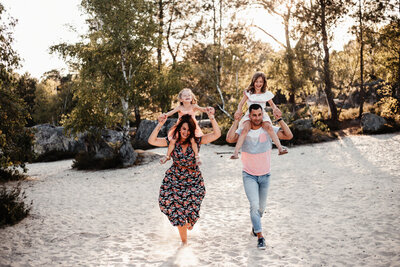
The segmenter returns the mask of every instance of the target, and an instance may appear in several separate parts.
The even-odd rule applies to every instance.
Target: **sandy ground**
[[[268,198],[268,208],[262,220],[268,248],[263,251],[256,250],[256,239],[250,235],[249,205],[243,190],[241,174],[241,162],[230,160],[229,155],[216,153],[233,151],[233,147],[209,145],[202,146],[201,154],[203,162],[201,168],[206,184],[207,193],[203,203],[199,221],[189,235],[189,245],[182,248],[177,231],[159,210],[157,202],[159,187],[165,171],[169,165],[161,165],[157,162],[125,169],[101,171],[77,171],[71,169],[71,160],[28,165],[32,180],[23,183],[29,200],[33,200],[32,214],[17,225],[0,230],[0,266],[217,266],[400,266],[400,134],[386,134],[371,136],[351,136],[332,142],[290,148],[289,154],[277,157],[277,150],[273,150],[272,165],[273,169]],[[165,153],[166,148],[151,150],[157,153]]]

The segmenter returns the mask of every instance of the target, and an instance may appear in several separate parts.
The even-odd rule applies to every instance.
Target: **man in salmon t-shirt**
[[[269,183],[270,173],[270,166],[272,143],[271,139],[267,132],[262,128],[263,116],[263,111],[261,106],[257,104],[252,104],[249,108],[249,113],[251,129],[248,133],[242,147],[242,151],[241,156],[243,168],[243,182],[246,195],[250,203],[250,216],[253,227],[252,234],[258,237],[257,246],[260,249],[266,249],[265,240],[262,234],[261,218],[266,207],[266,201]],[[281,118],[277,118],[280,127],[273,127],[279,139],[290,140],[293,136],[291,131],[285,122]],[[237,130],[240,118],[235,117],[235,121],[229,130],[226,139],[228,143],[234,143],[238,140],[241,130]]]

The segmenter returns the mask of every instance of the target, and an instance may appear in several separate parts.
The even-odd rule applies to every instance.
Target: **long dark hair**
[[[185,144],[190,142],[191,138],[195,138],[195,135],[196,125],[191,115],[187,114],[182,116],[181,116],[175,129],[173,133],[173,136],[177,136],[178,137],[177,141],[179,141],[181,140],[181,136],[180,131],[184,123],[187,123],[189,128],[189,134],[188,138],[181,144]]]
[[[247,92],[251,92],[249,93],[254,94],[255,92],[254,84],[256,80],[260,77],[262,77],[264,82],[263,87],[262,85],[261,92],[264,93],[266,91],[267,81],[266,75],[262,72],[256,72],[253,76],[251,82],[251,83],[247,89]]]

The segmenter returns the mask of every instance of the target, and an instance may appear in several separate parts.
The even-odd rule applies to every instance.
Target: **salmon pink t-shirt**
[[[270,171],[270,163],[271,157],[272,141],[270,137],[266,131],[261,127],[256,130],[250,130],[247,135],[243,144],[241,158],[243,167],[243,171],[249,174],[257,176],[268,174]],[[279,127],[273,126],[274,131],[278,133]],[[239,129],[235,132],[240,135],[242,130]]]

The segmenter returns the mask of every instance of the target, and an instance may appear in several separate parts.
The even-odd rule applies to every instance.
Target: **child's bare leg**
[[[273,129],[272,125],[270,122],[266,121],[262,124],[263,129],[267,131],[275,145],[277,146],[279,152],[277,153],[280,155],[282,155],[288,153],[287,149],[281,145],[280,141],[277,135]]]
[[[167,162],[169,159],[170,161],[171,156],[170,156],[174,148],[176,143],[176,139],[172,138],[168,147],[167,153],[164,157],[160,159],[160,163],[163,164]]]
[[[235,149],[233,155],[229,158],[234,159],[238,159],[238,155],[239,151],[243,144],[248,132],[249,132],[250,128],[251,128],[250,123],[249,121],[245,121],[243,124],[243,129],[240,135],[236,144]]]
[[[201,162],[199,156],[199,151],[197,143],[196,143],[194,138],[191,138],[190,142],[191,142],[192,149],[195,155],[196,163],[197,165],[201,165]]]

